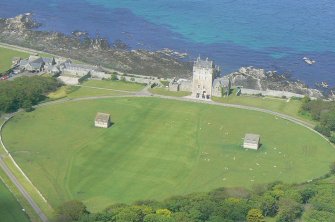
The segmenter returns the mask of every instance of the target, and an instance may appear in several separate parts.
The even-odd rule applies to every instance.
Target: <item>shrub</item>
[[[247,221],[250,222],[262,222],[264,221],[264,217],[261,210],[259,209],[253,209],[249,210],[249,211],[247,215]]]
[[[86,207],[82,202],[74,200],[66,202],[58,208],[57,213],[59,218],[68,218],[68,219],[76,221],[80,219],[80,217],[81,217],[86,214],[89,214]]]
[[[331,163],[330,166],[330,173],[335,174],[335,161]]]
[[[331,133],[330,129],[326,127],[321,125],[317,125],[314,129],[318,132],[324,135],[325,136],[330,137]]]
[[[111,77],[112,82],[113,81],[115,81],[119,80],[116,74],[113,73]]]
[[[332,135],[329,139],[330,142],[335,144],[335,135]]]

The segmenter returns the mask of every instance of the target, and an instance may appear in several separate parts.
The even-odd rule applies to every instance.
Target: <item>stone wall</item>
[[[241,93],[244,94],[251,95],[255,95],[260,94],[264,96],[282,97],[284,96],[288,98],[294,97],[303,98],[304,96],[304,95],[288,92],[283,91],[269,90],[264,91],[262,90],[258,90],[243,88],[241,88]]]

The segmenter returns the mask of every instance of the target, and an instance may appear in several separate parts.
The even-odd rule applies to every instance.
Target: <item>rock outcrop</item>
[[[12,18],[4,19],[0,19],[0,42],[16,45],[46,52],[69,58],[75,59],[92,64],[99,65],[116,70],[120,72],[161,77],[171,77],[175,76],[182,77],[190,77],[192,73],[192,64],[187,62],[180,61],[180,59],[158,51],[152,52],[145,50],[129,50],[127,46],[119,41],[110,45],[106,39],[98,37],[96,38],[91,38],[84,32],[74,31],[71,36],[56,32],[51,32],[39,31],[34,28],[41,26],[33,18],[31,13],[26,13]]]
[[[269,71],[267,72],[263,69],[259,69],[252,67],[242,67],[236,72],[229,74],[228,76],[231,80],[232,86],[240,86],[245,88],[264,91],[268,90],[285,91],[317,98],[322,98],[323,96],[319,90],[315,89],[309,88],[301,82],[289,79],[283,75],[279,75],[274,71]]]
[[[8,30],[20,31],[24,31],[24,30],[36,28],[40,26],[41,25],[33,20],[33,15],[30,13],[26,13],[17,16],[13,18],[11,18],[4,20]]]

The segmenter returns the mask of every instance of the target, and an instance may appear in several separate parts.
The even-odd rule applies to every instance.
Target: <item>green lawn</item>
[[[178,92],[170,91],[166,88],[153,88],[148,90],[151,91],[149,92],[156,94],[167,96],[182,97],[191,95],[191,92],[179,91]]]
[[[267,109],[289,115],[306,121],[314,124],[316,122],[313,122],[309,116],[304,116],[298,113],[302,103],[300,100],[295,100],[291,99],[291,100],[284,99],[272,97],[266,97],[248,96],[244,95],[240,96],[231,95],[228,97],[219,98],[217,97],[213,97],[212,100],[219,102],[227,103],[232,104],[237,104],[250,106]]]
[[[115,91],[103,89],[91,88],[76,86],[74,87],[79,88],[67,94],[67,97],[70,98],[77,98],[86,97],[103,96],[113,96],[122,95],[126,95],[127,93]]]
[[[279,180],[290,183],[303,182],[320,176],[328,172],[328,166],[335,158],[335,150],[330,144],[318,135],[307,129],[271,115],[257,112],[217,106],[152,98],[119,98],[63,103],[39,108],[33,112],[19,114],[6,124],[3,132],[4,142],[18,163],[48,200],[54,207],[68,199],[82,199],[94,212],[116,202],[130,202],[141,199],[162,199],[173,195],[184,194],[199,191],[207,191],[220,187],[244,186],[249,187],[256,184]],[[241,146],[244,133],[259,133],[262,138],[262,146],[259,151],[243,150]],[[93,126],[93,121],[97,112],[110,112],[114,125],[108,129],[98,129]]]
[[[71,98],[89,97],[100,96],[112,96],[125,95],[129,93],[120,91],[128,91],[130,92],[142,90],[144,87],[143,85],[132,83],[117,81],[92,80],[83,83],[82,86],[64,86],[60,88],[56,91],[49,94],[48,97],[51,99],[58,99],[66,97]]]
[[[18,57],[25,58],[29,57],[29,54],[27,53],[22,52],[5,48],[1,47],[0,48],[0,73],[6,71],[11,68],[12,62],[12,58],[14,57]]]
[[[0,221],[9,222],[28,222],[30,221],[27,215],[22,211],[22,207],[20,205],[0,179]]]
[[[117,81],[103,80],[88,80],[90,81],[86,81],[81,85],[88,86],[97,87],[111,89],[117,90],[134,91],[138,91],[142,90],[145,86],[144,85],[130,82]]]

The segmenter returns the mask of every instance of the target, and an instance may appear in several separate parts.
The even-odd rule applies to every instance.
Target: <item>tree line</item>
[[[312,119],[317,121],[318,123],[315,129],[317,131],[329,138],[329,140],[333,143],[335,143],[335,103],[334,101],[312,100],[310,98],[306,97],[301,101],[303,102],[301,107],[300,112],[304,114],[309,114],[312,118]]]
[[[198,193],[182,196],[175,196],[162,201],[149,200],[145,201],[138,201],[132,204],[113,204],[102,211],[97,213],[90,213],[85,205],[79,201],[70,201],[65,203],[58,208],[56,222],[231,222],[236,221],[259,222],[271,219],[271,221],[284,222],[299,220],[307,222],[326,221],[334,221],[335,215],[335,188],[334,184],[335,180],[335,163],[332,163],[330,172],[321,178],[301,184],[290,185],[279,182],[275,182],[264,185],[255,185],[252,189],[238,188],[220,188],[207,193]]]
[[[25,109],[27,111],[31,111],[33,106],[44,100],[46,97],[46,93],[56,90],[59,85],[56,79],[50,77],[34,76],[32,77],[21,77],[17,78],[12,81],[0,81],[0,112],[6,112],[4,113],[14,112],[21,108]]]

